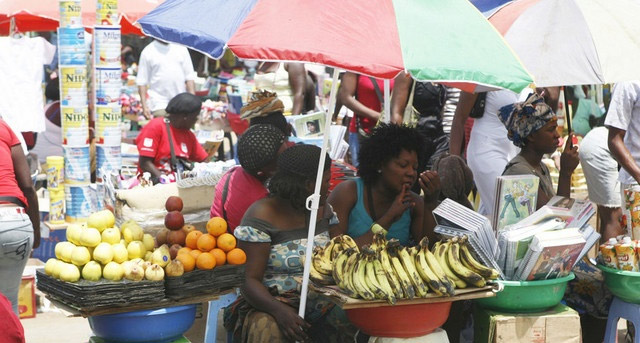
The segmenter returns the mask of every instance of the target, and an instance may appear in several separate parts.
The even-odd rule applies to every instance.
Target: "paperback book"
[[[492,223],[495,230],[498,232],[506,226],[520,221],[535,212],[537,202],[539,179],[536,175],[510,175],[508,176],[499,176],[496,181],[496,193],[493,217]]]

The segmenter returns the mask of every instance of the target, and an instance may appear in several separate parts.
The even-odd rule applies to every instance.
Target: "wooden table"
[[[73,316],[80,316],[85,317],[130,312],[144,310],[148,310],[187,305],[202,303],[217,299],[221,296],[235,292],[235,289],[229,289],[217,293],[196,295],[176,300],[165,298],[156,302],[136,303],[126,306],[102,307],[89,309],[79,308],[66,304],[58,299],[47,295],[46,297],[56,306],[68,312]]]

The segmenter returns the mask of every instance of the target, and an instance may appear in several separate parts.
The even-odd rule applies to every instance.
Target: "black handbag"
[[[194,168],[194,163],[182,158],[178,158],[175,154],[174,145],[172,136],[170,128],[170,122],[168,118],[165,118],[164,121],[165,122],[167,131],[170,148],[171,157],[170,162],[172,169],[178,174],[178,178],[180,178],[183,171],[187,170],[188,172]]]
[[[469,115],[472,118],[479,118],[483,117],[485,106],[487,92],[482,92],[484,93],[479,93],[474,103],[474,105]]]

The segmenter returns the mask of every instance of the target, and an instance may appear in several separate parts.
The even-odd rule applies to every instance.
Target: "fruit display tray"
[[[123,306],[127,306],[131,304],[152,301],[156,301],[165,297],[164,282],[160,281],[148,281],[150,280],[136,281],[123,280],[117,282],[104,279],[97,281],[80,280],[74,283],[62,281],[54,278],[41,271],[37,271],[37,288],[48,295],[72,307],[79,308],[87,310],[102,307]]]
[[[216,293],[227,289],[241,286],[244,281],[244,277],[245,265],[224,265],[210,270],[202,270],[198,269],[185,273],[181,276],[177,277],[165,277],[165,293],[168,298],[175,299],[181,299],[195,294]]]
[[[391,305],[385,300],[368,300],[358,299],[350,297],[341,291],[338,286],[322,286],[310,283],[308,287],[316,292],[321,293],[332,299],[337,305],[344,309],[370,308],[392,306],[432,303],[449,302],[482,298],[495,297],[498,292],[502,290],[501,286],[497,284],[488,285],[481,288],[470,287],[463,289],[455,289],[455,296],[439,296],[430,291],[425,298],[404,299],[398,300],[395,305]]]

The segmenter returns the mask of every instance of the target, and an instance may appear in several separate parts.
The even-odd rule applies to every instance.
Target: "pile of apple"
[[[124,278],[133,281],[139,281],[145,279],[155,281],[163,280],[165,275],[164,267],[170,262],[168,247],[155,248],[155,239],[150,235],[144,233],[142,228],[134,221],[130,220],[122,224],[121,228],[115,227],[115,218],[112,212],[105,210],[91,214],[86,224],[70,224],[67,228],[66,235],[67,241],[57,243],[55,247],[55,254],[57,258],[50,258],[45,265],[45,273],[63,281],[72,282],[78,281],[81,277],[86,280],[97,281],[102,278],[118,282]]]

